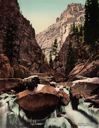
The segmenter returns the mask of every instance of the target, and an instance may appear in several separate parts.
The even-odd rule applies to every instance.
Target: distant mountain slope
[[[47,57],[48,60],[49,57],[49,52],[51,49],[53,43],[56,38],[58,41],[58,50],[60,50],[60,48],[61,48],[63,44],[66,39],[66,38],[69,34],[70,30],[70,28],[73,23],[80,24],[84,22],[84,6],[80,4],[75,3],[71,3],[73,4],[68,5],[67,9],[65,10],[64,11],[61,15],[60,17],[56,18],[56,23],[55,23],[52,25],[48,27],[48,29],[42,32],[37,35],[36,36],[37,41],[43,50],[43,51]]]

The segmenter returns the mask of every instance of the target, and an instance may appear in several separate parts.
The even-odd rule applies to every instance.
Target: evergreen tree
[[[52,69],[53,67],[53,63],[52,56],[52,52],[50,50],[49,59],[49,64]]]
[[[71,27],[70,31],[74,33],[75,33],[75,24],[74,22],[71,26]]]
[[[67,60],[65,72],[66,76],[74,67],[76,62],[76,56],[77,58],[76,54],[75,50],[76,49],[72,48],[72,44],[70,42],[68,49]]]
[[[94,46],[95,46],[95,42],[99,39],[99,4],[98,0],[87,0],[85,6],[85,17],[84,32],[84,38],[85,42],[86,42],[91,45]]]
[[[71,32],[74,34],[76,34],[77,30],[75,23],[74,22],[71,26]]]
[[[84,28],[82,24],[79,26],[79,35],[82,36],[83,36],[83,35],[84,29],[83,31]]]
[[[56,57],[57,57],[58,53],[58,45],[57,40],[56,38],[51,48],[49,56],[49,64],[52,69],[53,67],[53,62]]]
[[[16,43],[17,37],[17,26],[15,24],[11,24],[9,23],[7,27],[6,34],[5,35],[4,50],[5,54],[7,55],[9,59],[11,64],[13,64],[16,58],[16,61],[18,61],[19,55],[19,51],[20,47],[19,44]]]
[[[79,29],[78,24],[77,26],[74,22],[71,27],[71,31],[73,35],[74,34],[78,39],[79,37]]]
[[[52,46],[52,53],[56,58],[57,54],[57,50],[58,46],[57,40],[56,38]]]

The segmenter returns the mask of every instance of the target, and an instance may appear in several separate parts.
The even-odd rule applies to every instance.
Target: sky
[[[25,17],[29,20],[30,20],[30,22],[35,29],[36,33],[38,33],[46,29],[47,27],[56,22],[56,18],[60,16],[60,15],[66,8],[68,4],[73,3],[80,3],[84,4],[85,2],[85,0],[17,0],[19,1],[20,9],[22,13],[24,16]]]

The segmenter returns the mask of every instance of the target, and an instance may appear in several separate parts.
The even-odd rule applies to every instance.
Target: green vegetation
[[[53,63],[52,56],[52,52],[50,50],[49,59],[49,64],[52,69],[53,67]]]
[[[87,0],[85,4],[85,17],[84,32],[84,39],[86,43],[91,45],[93,48],[96,44],[96,43],[99,39],[99,0]]]
[[[57,40],[56,38],[51,48],[51,50],[49,56],[49,64],[52,69],[53,67],[53,57],[55,59],[57,57],[58,53],[58,45]]]
[[[17,36],[17,26],[14,24],[8,24],[7,31],[6,29],[5,40],[4,44],[3,48],[4,46],[4,51],[6,55],[7,55],[9,59],[11,64],[15,63],[15,59],[17,59],[17,62],[19,57],[19,52],[20,48],[19,44],[16,42],[18,37]]]
[[[71,32],[76,35],[78,35],[79,29],[78,27],[74,22],[71,26]]]
[[[84,41],[84,28],[83,24],[74,25],[76,24],[74,22],[72,26],[71,24],[71,32],[74,36],[75,35],[76,38],[79,43],[83,43]]]
[[[58,50],[57,52],[58,46],[57,40],[56,38],[52,46],[52,47],[51,51],[53,56],[54,55],[56,58],[57,54]]]
[[[74,67],[77,60],[76,56],[77,58],[76,53],[76,52],[75,48],[72,48],[72,44],[70,43],[68,47],[67,61],[66,65],[65,74],[67,75]]]

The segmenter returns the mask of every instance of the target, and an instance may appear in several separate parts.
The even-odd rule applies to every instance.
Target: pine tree
[[[84,29],[83,31],[84,28],[82,24],[79,26],[79,35],[82,36],[83,36],[83,33]]]
[[[85,17],[84,32],[84,38],[85,42],[91,45],[91,46],[95,46],[95,42],[99,39],[99,4],[98,0],[87,0],[85,6]]]
[[[57,51],[58,45],[57,40],[56,38],[52,46],[52,52],[55,57],[57,56]]]
[[[77,30],[75,23],[74,22],[71,26],[71,32],[74,34],[76,34]]]
[[[56,57],[57,57],[58,53],[58,46],[57,39],[55,39],[51,48],[49,56],[49,64],[52,69],[53,67],[53,62]]]
[[[67,58],[67,62],[65,67],[66,67],[65,72],[66,76],[74,67],[76,62],[76,56],[77,58],[76,53],[74,48],[72,48],[72,44],[70,42],[68,49]]]
[[[74,34],[78,39],[79,37],[79,29],[78,24],[77,26],[74,22],[71,27],[71,31],[73,35]]]
[[[7,27],[6,33],[5,36],[5,40],[4,44],[3,48],[4,46],[4,51],[6,55],[7,55],[9,59],[11,64],[16,63],[14,62],[16,58],[16,61],[18,61],[19,55],[19,51],[20,49],[19,44],[16,44],[17,36],[17,26],[15,24],[11,24],[9,23]]]
[[[52,56],[52,52],[50,50],[49,59],[49,64],[52,69],[53,67],[53,63]]]

